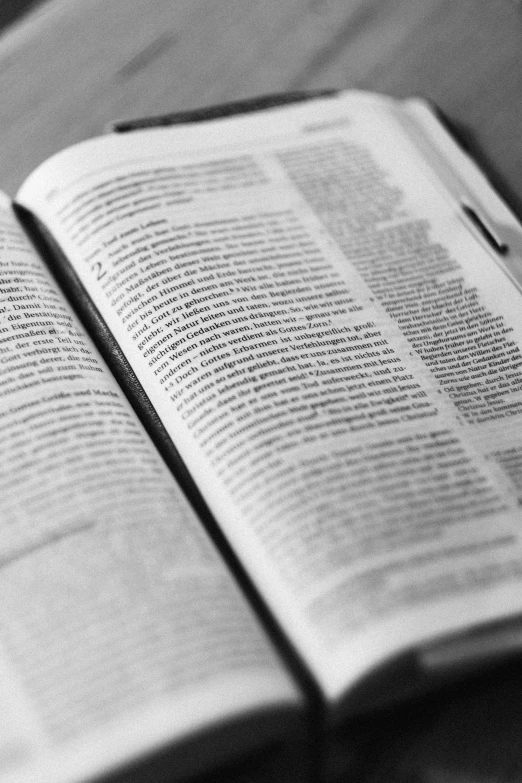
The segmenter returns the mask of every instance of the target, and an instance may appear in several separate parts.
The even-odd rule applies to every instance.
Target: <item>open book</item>
[[[347,717],[430,685],[431,678],[518,648],[516,619],[522,608],[522,342],[521,307],[522,235],[520,225],[426,103],[348,92],[237,115],[101,137],[65,150],[44,163],[29,177],[14,200],[0,206],[0,425],[1,437],[0,772],[3,781],[80,781],[130,768],[185,779],[210,771],[232,781],[250,763],[248,780],[276,780],[314,763],[315,736],[334,734]]]

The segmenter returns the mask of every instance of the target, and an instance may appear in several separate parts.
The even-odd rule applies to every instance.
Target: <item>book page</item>
[[[520,611],[522,600],[519,497],[522,493],[522,334],[519,293],[495,263],[491,249],[464,219],[461,210],[397,122],[386,100],[362,94],[348,95],[249,116],[101,139],[78,146],[50,160],[29,179],[18,198],[48,224],[122,347],[215,514],[275,613],[330,695],[337,696],[370,667],[397,651],[452,630]]]
[[[166,743],[246,711],[296,703],[296,694],[280,663],[212,544],[140,425],[137,418],[50,275],[23,234],[6,199],[0,203],[0,565],[0,697],[2,705],[0,740],[0,776],[3,781],[59,781],[90,777]]]

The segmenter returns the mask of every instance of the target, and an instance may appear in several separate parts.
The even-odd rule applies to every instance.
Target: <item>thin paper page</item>
[[[0,688],[9,730],[1,729],[0,766],[2,780],[69,780],[79,774],[77,765],[82,758],[82,774],[90,776],[167,741],[242,711],[297,700],[293,686],[231,577],[104,364],[51,277],[24,236],[7,202],[0,209],[0,506],[2,533],[0,540],[0,643],[1,649]]]
[[[517,443],[522,425],[522,331],[519,325],[519,295],[425,169],[425,162],[387,110],[388,103],[356,94],[238,119],[99,140],[66,152],[41,168],[24,187],[19,198],[50,226],[122,347],[221,524],[282,623],[331,695],[337,695],[374,663],[409,645],[467,624],[518,611],[521,605]]]

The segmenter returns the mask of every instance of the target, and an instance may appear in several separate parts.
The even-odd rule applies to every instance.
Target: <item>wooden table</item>
[[[13,196],[24,177],[40,160],[66,145],[100,132],[114,118],[158,113],[278,91],[326,87],[363,87],[400,96],[421,94],[434,100],[449,116],[472,131],[477,147],[485,153],[518,207],[522,204],[522,9],[509,0],[260,0],[54,0],[32,14],[0,40],[0,183]],[[514,665],[425,702],[353,725],[353,745],[360,748],[363,761],[357,780],[374,783],[482,783],[522,780],[522,664]]]

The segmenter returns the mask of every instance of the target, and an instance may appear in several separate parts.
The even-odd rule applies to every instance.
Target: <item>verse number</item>
[[[101,261],[96,261],[91,264],[91,271],[95,276],[96,280],[99,281],[103,279],[106,274],[106,270],[104,270]]]

